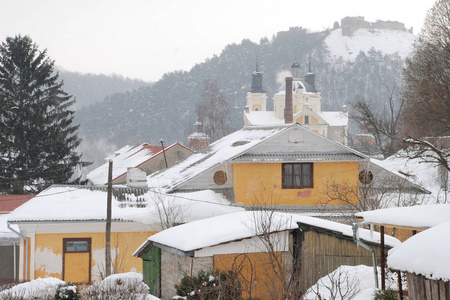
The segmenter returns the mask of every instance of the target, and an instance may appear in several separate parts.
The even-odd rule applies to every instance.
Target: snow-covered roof
[[[355,215],[364,218],[365,222],[380,224],[418,228],[429,228],[444,222],[450,220],[450,204],[431,204],[429,205],[421,205],[405,207],[399,207],[382,209],[371,211],[360,212]]]
[[[410,238],[400,245],[390,250],[388,254],[387,263],[389,268],[419,274],[431,279],[449,281],[450,279],[450,261],[449,257],[450,249],[450,241],[449,237],[450,227],[450,220],[432,228],[419,233]]]
[[[276,126],[284,124],[284,119],[277,118],[274,111],[252,111],[244,114],[250,125],[261,126],[263,125],[268,126]],[[322,119],[331,126],[348,126],[348,114],[341,111],[327,111],[325,112],[317,113],[317,116]],[[302,110],[294,115],[294,119],[298,117],[302,112]]]
[[[345,113],[341,111],[322,111],[322,112],[318,114],[331,126],[347,126],[348,124],[348,113]]]
[[[9,214],[0,214],[0,245],[3,243],[7,243],[10,241],[17,241],[20,239],[17,235],[7,228],[7,222]],[[17,231],[18,231],[18,227],[16,225],[12,225],[12,228]]]
[[[113,160],[113,180],[121,176],[126,173],[128,167],[137,167],[152,158],[162,153],[162,146],[155,146],[144,143],[138,146],[133,146],[127,145],[117,151],[112,155],[106,158],[106,163],[95,169],[90,172],[86,177],[94,184],[106,184],[108,179],[109,158]],[[164,148],[167,150],[175,146],[176,143]]]
[[[368,53],[372,48],[385,54],[391,54],[398,53],[402,58],[406,58],[411,53],[413,44],[417,37],[410,33],[405,31],[401,31],[384,29],[374,29],[372,30],[361,28],[354,32],[351,37],[346,36],[342,36],[342,29],[339,28],[331,32],[327,37],[324,42],[330,52],[330,56],[336,59],[341,57],[345,60],[353,61],[361,51]]]
[[[322,219],[294,214],[276,212],[258,211],[246,211],[218,216],[193,222],[170,228],[149,237],[147,240],[136,252],[145,247],[150,242],[156,243],[185,252],[197,250],[208,247],[252,237],[262,233],[257,225],[259,220],[265,220],[270,218],[273,232],[296,229],[300,223],[329,230],[349,237],[353,237],[353,232],[351,226]],[[372,236],[369,230],[364,229],[359,232],[360,238],[366,241],[377,243],[381,242],[379,233],[373,232]],[[386,235],[386,244],[392,247],[401,243],[396,239]]]
[[[107,193],[106,189],[100,190],[93,190],[86,187],[52,186],[41,193],[14,211],[8,216],[8,220],[13,223],[28,222],[80,221],[97,221],[106,220],[106,213]],[[230,206],[228,201],[221,195],[209,190],[189,193],[167,195],[161,192],[150,190],[138,197],[131,193],[124,195],[125,201],[120,201],[114,196],[112,202],[112,219],[115,220],[140,222],[144,224],[151,224],[159,221],[158,208],[163,202],[166,206],[179,207],[183,215],[181,222],[187,222],[221,214],[239,211],[244,209]]]
[[[270,126],[276,126],[284,124],[284,119],[280,119],[276,117],[276,115],[274,111],[250,111],[249,113],[245,112],[245,116],[248,120],[249,124],[257,126],[265,125]]]
[[[437,165],[432,163],[424,163],[420,158],[410,159],[406,157],[404,150],[400,150],[398,153],[389,157],[384,160],[378,160],[372,159],[371,161],[385,169],[386,169],[397,175],[426,189],[432,193],[427,201],[439,202],[444,202],[445,194],[440,185]]]
[[[172,189],[183,182],[188,180],[208,169],[241,154],[264,141],[286,130],[296,124],[289,124],[291,125],[272,127],[246,127],[227,136],[211,144],[207,152],[203,153],[197,153],[190,156],[185,160],[178,164],[162,172],[151,175],[147,177],[148,182],[148,186],[157,186]]]

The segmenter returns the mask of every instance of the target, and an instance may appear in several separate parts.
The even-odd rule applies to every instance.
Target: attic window
[[[218,185],[222,185],[226,183],[227,181],[227,176],[226,172],[222,171],[216,171],[213,177],[214,182]]]
[[[359,181],[363,184],[370,184],[373,180],[374,175],[373,174],[371,171],[362,170],[359,174]]]
[[[310,122],[309,115],[305,115],[304,118],[304,124],[310,124]]]

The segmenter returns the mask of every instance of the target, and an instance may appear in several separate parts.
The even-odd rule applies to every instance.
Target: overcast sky
[[[364,16],[367,21],[385,20],[400,21],[408,28],[413,27],[415,35],[419,32],[427,11],[434,5],[435,0],[270,0],[135,0],[0,0],[0,37],[3,42],[6,37],[21,34],[30,36],[40,49],[47,49],[49,57],[58,65],[70,71],[110,74],[115,73],[126,77],[157,81],[164,73],[176,70],[187,70],[215,54],[219,54],[227,44],[238,43],[246,37],[257,43],[263,36],[270,38],[279,31],[285,31],[294,26],[303,27],[316,31],[332,27],[333,23],[347,16]]]

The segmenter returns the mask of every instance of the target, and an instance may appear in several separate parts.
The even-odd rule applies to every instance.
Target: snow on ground
[[[343,299],[338,296],[337,285],[341,288],[342,294],[348,294],[344,299],[363,300],[373,300],[375,290],[374,271],[373,267],[364,265],[352,266],[342,265],[334,271],[318,280],[316,284],[311,287],[305,294],[304,300],[329,299]],[[391,274],[390,278],[388,273],[386,284],[386,288],[394,289],[398,289],[396,284],[397,280],[396,274]],[[381,287],[381,278],[380,267],[377,268],[379,285]],[[320,294],[321,298],[319,298],[317,294]],[[333,298],[334,295],[337,298]]]
[[[57,287],[60,285],[65,284],[65,282],[59,279],[51,277],[52,278],[41,278],[20,284],[15,286],[10,289],[0,292],[0,298],[6,297],[17,297],[20,299],[52,299],[56,292]]]
[[[148,286],[143,281],[143,275],[139,273],[130,272],[128,273],[114,274],[101,281],[96,281],[87,289],[95,289],[105,295],[109,296],[109,299],[123,299],[123,294],[133,290],[134,292],[133,296],[137,297],[132,299],[158,300],[159,298],[148,294]],[[0,299],[16,297],[20,299],[53,299],[54,296],[59,285],[63,285],[67,283],[57,278],[40,278],[25,283],[19,284],[9,289],[0,292]]]
[[[428,229],[413,236],[400,245],[390,250],[388,254],[387,264],[391,268],[412,273],[420,274],[428,278],[433,279],[448,281],[450,280],[450,261],[449,257],[450,249],[450,241],[449,237],[450,227],[450,220],[430,229]]]
[[[340,57],[348,61],[354,61],[358,54],[362,51],[366,53],[372,48],[385,54],[392,54],[397,53],[404,59],[411,53],[413,44],[417,37],[408,32],[395,30],[381,29],[376,29],[372,30],[361,28],[355,31],[351,37],[342,36],[342,29],[339,28],[331,32],[329,36],[325,39],[325,43],[329,50],[332,58],[336,59]]]

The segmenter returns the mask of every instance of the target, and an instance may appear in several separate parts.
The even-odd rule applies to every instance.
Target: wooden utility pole
[[[112,203],[112,178],[113,162],[111,158],[109,161],[108,177],[107,194],[107,207],[106,230],[106,234],[105,257],[105,277],[111,275],[111,250],[110,246],[111,232],[111,217],[112,211],[111,207]]]
[[[168,165],[166,156],[164,146],[163,142],[164,143],[163,139],[161,139],[160,143],[161,143],[164,156],[164,157],[166,168],[168,168]]]

